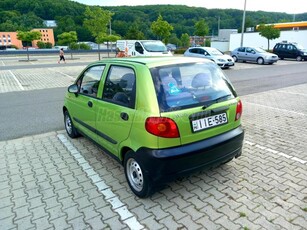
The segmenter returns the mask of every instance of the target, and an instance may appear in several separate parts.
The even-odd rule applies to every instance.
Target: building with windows
[[[51,28],[40,28],[38,29],[34,29],[31,31],[39,31],[42,35],[40,40],[36,40],[32,42],[32,46],[35,47],[37,47],[37,42],[40,41],[44,42],[45,43],[51,43],[53,47],[55,44],[53,29]]]
[[[17,37],[17,32],[0,32],[0,50],[7,49],[5,48],[17,47],[18,49],[22,49],[23,47],[22,41],[18,40]],[[36,40],[32,42],[32,47],[37,47],[37,42],[40,41],[47,43],[47,42],[51,43],[53,47],[55,44],[53,29],[49,28],[42,28],[40,29],[34,29],[31,31],[39,31],[42,35],[41,39],[40,40]]]
[[[21,41],[17,39],[17,32],[0,32],[0,50],[1,50],[15,46],[18,48],[22,48],[22,43]]]

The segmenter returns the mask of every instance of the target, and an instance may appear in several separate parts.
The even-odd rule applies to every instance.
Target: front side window
[[[187,108],[198,106],[207,106],[211,103],[216,101],[218,102],[230,99],[236,97],[236,94],[230,82],[220,69],[213,63],[209,62],[196,62],[198,63],[181,64],[170,66],[156,67],[151,69],[152,78],[155,85],[156,92],[161,112]]]
[[[103,92],[103,100],[113,103],[121,105],[127,107],[134,108],[135,100],[135,84],[136,80],[134,70],[130,68],[121,66],[112,66],[109,71],[105,84]]]
[[[136,42],[135,45],[135,50],[138,52],[143,54],[144,52],[142,45],[138,42]]]
[[[106,66],[95,66],[88,68],[82,75],[77,82],[78,87],[79,89],[79,93],[93,97],[97,97],[98,88],[99,86],[102,74],[105,67]]]

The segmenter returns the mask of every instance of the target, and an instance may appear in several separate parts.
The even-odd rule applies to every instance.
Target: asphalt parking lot
[[[245,138],[242,156],[220,167],[198,173],[172,182],[149,198],[141,199],[135,197],[129,188],[124,175],[123,167],[102,152],[102,150],[86,138],[70,139],[63,130],[0,142],[0,229],[271,229],[306,229],[307,223],[307,134],[306,130],[307,116],[307,83],[285,88],[242,96],[244,112],[242,121],[245,131]],[[62,64],[54,68],[37,69],[33,61],[33,69],[1,70],[1,66],[10,65],[10,61],[16,65],[29,65],[29,63],[18,62],[14,59],[0,60],[0,93],[27,90],[62,87],[68,86],[91,59],[87,57],[74,60],[80,66],[68,67]],[[253,64],[237,63],[235,68],[263,68],[267,67]],[[280,61],[276,65],[282,65],[294,63]],[[51,62],[47,58],[40,61],[40,63]]]

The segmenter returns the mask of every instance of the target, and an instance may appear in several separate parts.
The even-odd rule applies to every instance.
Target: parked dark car
[[[283,43],[278,43],[274,46],[273,51],[276,55],[278,55],[281,60],[285,58],[288,58],[295,59],[298,61],[307,60],[307,50],[305,49],[300,45],[296,43],[292,43],[282,42]]]
[[[259,64],[272,64],[278,61],[278,56],[274,54],[267,52],[264,50],[260,48],[252,47],[240,47],[238,48],[237,48],[231,52],[231,55],[235,62],[239,61],[248,62],[255,62]]]

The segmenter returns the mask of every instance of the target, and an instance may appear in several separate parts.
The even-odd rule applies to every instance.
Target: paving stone
[[[35,223],[34,225],[31,221],[31,217],[32,219],[31,215],[18,219],[14,219],[14,224],[17,225],[17,229],[35,229]]]
[[[166,226],[166,229],[183,229],[183,225],[178,223],[178,222],[174,220],[172,216],[169,216],[165,217],[166,218],[160,220],[159,222],[165,226]]]
[[[89,227],[90,226],[91,229],[106,229],[107,227],[107,225],[102,221],[101,216],[97,216],[91,219],[87,220],[86,219],[86,223]]]
[[[117,217],[113,217],[109,219],[105,220],[106,225],[107,223],[107,228],[114,229],[124,229],[128,227],[126,225],[121,223],[118,217],[116,216]],[[158,229],[157,227],[156,229]]]
[[[101,214],[103,221],[110,219],[112,219],[114,217],[118,217],[118,215],[114,212],[110,206],[105,206],[103,207],[95,210],[97,211],[97,212]]]
[[[146,211],[150,212],[154,214],[153,215],[155,216],[155,219],[159,221],[159,220],[164,218],[168,216],[170,214],[166,212],[160,207],[162,206],[158,205],[156,206],[151,208]]]
[[[221,217],[214,222],[217,223],[223,226],[224,228],[229,229],[240,229],[241,227],[240,225],[236,224],[230,220],[225,216]]]
[[[69,225],[70,224],[71,225],[73,229],[89,229],[90,226],[85,222],[82,216],[78,216],[80,217],[77,217],[73,219],[67,221]]]
[[[166,227],[166,226],[161,223],[157,222],[154,217],[153,215],[148,217],[147,218],[142,220],[141,223],[141,224],[145,226],[146,229],[162,229]]]
[[[220,213],[216,211],[217,210],[213,208],[213,207],[209,205],[207,206],[200,210],[200,211],[204,213],[211,218],[210,219],[210,220],[216,222],[214,221],[222,217],[223,215]]]
[[[17,229],[16,223],[15,225],[13,221],[14,216],[10,216],[6,218],[1,218],[0,221],[0,229]]]
[[[52,224],[50,224],[47,218],[44,217],[39,219],[33,220],[31,221],[35,224],[35,228],[38,229],[44,230],[47,229],[51,229],[53,228]]]
[[[183,217],[182,219],[178,220],[178,223],[180,223],[188,229],[201,229],[202,227],[201,225],[193,221],[191,216],[188,215],[188,216]]]
[[[210,230],[215,229],[222,229],[222,226],[210,220],[211,219],[207,216],[203,216],[203,217],[195,221],[197,223],[203,226],[202,227],[202,228]]]

